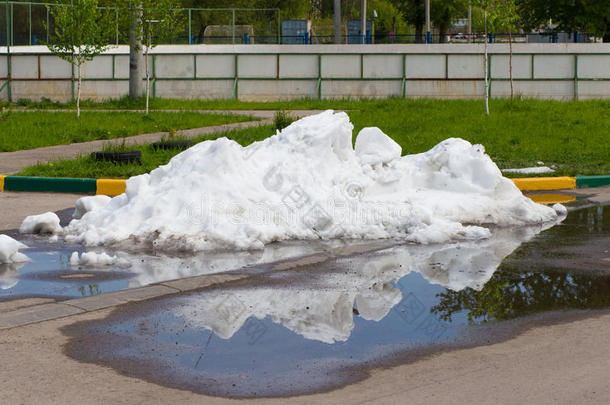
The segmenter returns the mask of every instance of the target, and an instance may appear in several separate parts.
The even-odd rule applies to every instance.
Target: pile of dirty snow
[[[516,168],[503,169],[502,172],[508,173],[529,174],[540,174],[551,173],[555,172],[555,170],[549,167],[545,166],[538,166],[538,167]]]
[[[91,196],[83,197],[77,200],[75,204],[75,210],[73,214],[73,218],[79,219],[86,213],[95,209],[103,208],[111,199],[110,197],[103,195],[97,195]]]
[[[61,233],[62,229],[59,218],[54,212],[48,212],[43,214],[29,216],[25,218],[20,227],[19,232],[23,234],[54,234]]]
[[[24,254],[19,252],[19,250],[28,248],[26,245],[6,235],[0,234],[0,263],[8,264],[12,263],[16,263],[29,261],[29,258]]]
[[[450,240],[468,240],[486,238],[491,234],[485,225],[512,226],[543,223],[557,219],[556,210],[536,203],[525,197],[509,179],[505,178],[480,145],[473,145],[462,139],[447,139],[425,153],[401,156],[401,147],[378,128],[364,128],[352,148],[352,127],[347,114],[327,111],[295,122],[274,136],[246,147],[226,138],[199,143],[150,173],[130,178],[125,193],[91,209],[64,229],[67,240],[92,245],[111,245],[127,243],[167,250],[253,249],[275,241],[299,239],[399,238],[417,243],[441,243]]]
[[[106,266],[118,265],[120,267],[125,268],[130,266],[129,262],[125,260],[114,255],[110,255],[103,252],[99,253],[91,251],[92,252],[83,252],[79,257],[79,253],[75,251],[72,254],[70,258],[70,265],[74,267],[81,266],[105,267]]]

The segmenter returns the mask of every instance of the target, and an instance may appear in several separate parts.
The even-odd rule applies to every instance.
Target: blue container
[[[306,20],[282,20],[282,44],[307,44],[309,41],[309,22]]]

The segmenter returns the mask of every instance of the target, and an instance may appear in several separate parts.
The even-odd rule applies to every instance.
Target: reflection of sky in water
[[[140,304],[129,314],[118,313],[109,319],[89,324],[85,333],[106,349],[95,348],[92,361],[109,363],[129,359],[129,370],[137,375],[150,375],[149,370],[154,370],[153,379],[161,383],[171,381],[186,389],[224,396],[279,395],[335,387],[346,367],[394,358],[399,352],[411,357],[410,350],[445,345],[470,344],[478,338],[487,341],[489,329],[469,322],[469,315],[474,321],[511,319],[537,312],[575,308],[605,308],[610,306],[610,275],[539,266],[541,255],[552,255],[557,241],[567,239],[582,243],[607,234],[609,216],[596,208],[573,215],[562,224],[536,236],[544,228],[496,229],[491,239],[434,246],[402,245],[366,254],[333,259],[321,264],[263,273],[255,285],[209,290],[158,300],[150,304]],[[524,262],[536,267],[523,267]]]
[[[101,326],[100,339],[113,339],[104,334],[109,328],[112,336],[127,338],[129,343],[111,344],[111,358],[135,357],[146,363],[170,364],[161,372],[182,375],[184,382],[210,378],[219,383],[218,391],[239,383],[240,396],[249,391],[274,393],[289,392],[288,387],[298,381],[318,387],[328,383],[327,373],[336,373],[339,368],[374,360],[401,351],[459,342],[468,328],[467,315],[459,311],[453,314],[451,323],[440,319],[431,309],[439,303],[439,294],[452,289],[458,291],[464,289],[480,290],[506,256],[522,243],[536,235],[540,228],[496,231],[492,238],[480,241],[469,241],[439,246],[402,245],[367,254],[334,259],[322,265],[267,273],[255,286],[226,289],[217,289],[158,300],[153,309]],[[272,280],[282,280],[274,286]]]
[[[238,385],[240,391],[256,391],[260,393],[288,390],[290,385],[304,383],[315,387],[331,381],[325,374],[334,372],[339,367],[354,365],[399,351],[459,340],[467,321],[463,314],[454,318],[452,323],[439,320],[429,309],[438,301],[436,294],[445,290],[442,286],[430,284],[418,273],[412,272],[401,278],[399,282],[394,284],[401,292],[403,299],[380,321],[366,320],[353,313],[353,328],[347,340],[331,344],[307,338],[273,321],[271,314],[261,319],[251,317],[228,339],[221,338],[205,328],[191,324],[182,317],[172,314],[176,306],[184,305],[184,301],[163,300],[159,306],[165,309],[146,316],[130,318],[110,327],[110,332],[122,336],[137,336],[137,344],[113,346],[112,358],[139,357],[138,353],[144,354],[148,360],[167,363],[173,374],[180,374],[186,379],[212,378],[219,383],[218,390],[227,389],[235,390],[234,384]]]
[[[83,278],[71,278],[80,272],[71,270],[69,262],[70,255],[76,248],[69,248],[37,243],[34,247],[24,251],[31,260],[30,262],[13,264],[9,265],[5,264],[0,264],[0,299],[5,298],[25,296],[46,296],[79,297],[127,288],[127,280],[114,280],[107,277],[103,280],[96,280],[95,273],[102,269],[89,272],[91,277]],[[101,270],[105,272],[112,270]]]
[[[27,237],[22,240],[29,248],[21,251],[30,258],[31,262],[12,264],[0,264],[0,299],[27,296],[44,296],[73,298],[143,286],[160,282],[198,275],[215,273],[237,269],[249,265],[267,263],[283,259],[305,255],[327,250],[345,244],[339,241],[317,242],[311,243],[291,242],[270,246],[264,250],[250,251],[203,253],[191,256],[175,257],[162,255],[132,254],[127,252],[105,251],[111,255],[116,255],[132,264],[129,268],[121,269],[113,266],[96,268],[88,267],[71,268],[69,263],[70,255],[75,251],[81,252],[87,250],[78,245],[48,243],[46,239]],[[93,276],[89,278],[69,278],[70,273],[75,276],[80,273],[86,273]],[[103,249],[91,249],[103,253]]]

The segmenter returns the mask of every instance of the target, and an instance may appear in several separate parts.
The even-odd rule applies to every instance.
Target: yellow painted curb
[[[576,189],[576,178],[570,177],[541,177],[539,178],[518,178],[512,179],[513,181],[520,190],[527,190],[531,191],[540,190],[549,190],[572,189]]]
[[[125,192],[126,188],[126,180],[101,179],[96,180],[96,194],[99,195],[116,196],[121,194]]]
[[[563,204],[572,202],[576,201],[576,197],[567,195],[557,194],[532,194],[530,195],[525,195],[535,202],[541,204],[552,204],[559,203]]]
[[[3,192],[4,188],[4,180],[5,176],[4,175],[0,175],[0,192]]]

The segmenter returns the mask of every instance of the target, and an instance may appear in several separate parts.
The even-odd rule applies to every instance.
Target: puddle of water
[[[75,298],[131,288],[135,288],[164,281],[206,274],[218,273],[242,268],[250,265],[274,262],[283,259],[322,252],[345,245],[343,241],[313,242],[288,242],[270,245],[265,250],[233,252],[216,252],[187,256],[174,256],[108,251],[104,251],[111,255],[116,255],[131,264],[129,268],[109,267],[74,267],[69,264],[71,253],[75,251],[82,253],[85,249],[80,245],[65,244],[65,242],[51,243],[44,237],[27,236],[18,238],[30,248],[22,251],[31,258],[30,262],[14,264],[0,264],[0,300],[29,297]],[[92,249],[101,252],[105,250]]]
[[[220,289],[208,289],[181,296],[128,305],[104,320],[80,323],[64,329],[73,339],[66,349],[68,354],[80,360],[106,364],[127,373],[165,385],[218,396],[239,397],[292,395],[331,389],[361,378],[367,366],[409,360],[422,351],[489,343],[498,337],[497,331],[510,326],[515,319],[544,312],[573,309],[600,309],[610,307],[610,273],[608,263],[610,212],[608,207],[572,212],[562,224],[545,231],[539,228],[495,229],[492,239],[437,246],[401,245],[372,253],[343,257],[287,270],[269,265],[249,279],[233,282]]]
[[[6,264],[0,264],[0,300],[28,297],[69,297],[73,298],[87,296],[127,288],[129,273],[112,269],[72,269],[69,263],[70,254],[75,251],[82,252],[82,247],[61,243],[52,244],[41,238],[28,237],[22,240],[31,248],[24,251],[32,260],[26,263]]]

